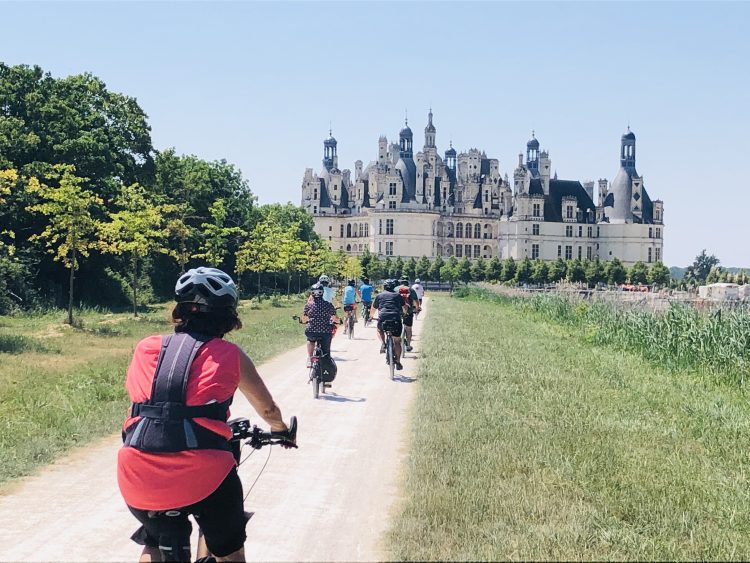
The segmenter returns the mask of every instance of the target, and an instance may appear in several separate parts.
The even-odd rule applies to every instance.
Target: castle
[[[551,160],[533,133],[526,145],[526,156],[519,154],[512,185],[507,174],[501,175],[499,160],[475,148],[459,153],[451,145],[441,158],[436,147],[436,130],[430,109],[422,151],[413,154],[413,132],[406,122],[399,134],[399,144],[390,144],[384,135],[379,138],[377,159],[365,166],[357,159],[354,172],[338,169],[337,140],[330,134],[324,142],[323,168],[319,175],[307,168],[302,182],[302,205],[314,218],[316,232],[334,248],[357,256],[367,250],[380,256],[498,258],[554,260],[580,258],[608,260],[615,256],[625,263],[662,261],[663,251],[663,202],[650,197],[636,169],[635,134],[629,130],[621,137],[620,168],[612,182],[600,178],[594,195],[595,183],[551,178]]]

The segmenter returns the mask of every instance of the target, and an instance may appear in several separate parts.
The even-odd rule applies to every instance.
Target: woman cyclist
[[[227,274],[215,268],[190,269],[178,279],[175,290],[177,304],[172,312],[174,334],[149,336],[138,343],[127,373],[126,386],[132,404],[123,427],[124,446],[119,450],[117,474],[120,491],[131,512],[142,525],[131,538],[144,547],[140,561],[189,560],[190,514],[194,516],[203,534],[198,556],[207,556],[209,551],[219,561],[244,561],[246,515],[244,511],[242,486],[228,441],[232,434],[227,422],[229,405],[238,388],[274,432],[282,434],[289,431],[278,408],[251,360],[238,346],[222,339],[227,333],[243,326],[237,314],[238,297],[235,284]]]
[[[307,302],[304,308],[302,321],[308,324],[305,331],[307,341],[307,351],[308,355],[307,364],[308,368],[312,367],[312,358],[315,347],[315,342],[320,341],[323,355],[327,357],[330,353],[330,346],[335,327],[338,322],[335,307],[329,302],[324,299],[324,289],[322,285],[318,283],[311,287],[311,301]]]

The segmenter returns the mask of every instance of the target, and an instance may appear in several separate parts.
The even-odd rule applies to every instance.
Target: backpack
[[[318,366],[320,380],[327,383],[334,381],[337,373],[337,366],[331,355],[324,355],[319,359]]]
[[[398,291],[403,300],[405,306],[407,306],[411,312],[412,304],[410,298],[410,289],[405,286],[399,286]]]

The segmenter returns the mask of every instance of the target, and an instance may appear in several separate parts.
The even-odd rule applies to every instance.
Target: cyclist
[[[420,279],[416,278],[414,283],[411,287],[417,295],[419,305],[421,310],[424,293],[425,291]]]
[[[236,287],[230,276],[218,269],[202,267],[190,270],[179,277],[175,289],[176,306],[172,312],[174,335],[146,337],[137,344],[127,373],[126,387],[132,403],[123,426],[124,446],[118,451],[117,478],[121,493],[130,511],[142,525],[131,538],[144,547],[140,560],[190,560],[190,513],[194,516],[203,533],[198,555],[209,551],[220,561],[244,561],[245,528],[247,520],[244,510],[242,487],[228,440],[233,435],[226,422],[233,397],[238,388],[274,433],[288,432],[279,409],[249,357],[237,345],[223,339],[228,332],[243,327],[237,313],[238,297]]]
[[[359,292],[356,288],[356,281],[353,279],[349,279],[343,293],[342,302],[346,317],[345,318],[345,323],[350,316],[354,315],[354,322],[357,322],[356,315],[354,312],[356,308],[356,300]]]
[[[401,339],[399,336],[402,330],[402,315],[404,311],[404,302],[400,295],[395,292],[396,280],[389,279],[384,281],[384,291],[376,295],[372,305],[371,316],[374,317],[376,310],[378,314],[377,332],[381,345],[380,353],[385,353],[385,347],[384,327],[386,327],[396,336],[394,339],[394,359],[396,369],[401,370],[402,366],[400,362],[401,352]]]
[[[398,292],[404,300],[405,306],[405,310],[403,320],[406,336],[406,351],[412,351],[411,340],[412,342],[412,330],[415,312],[420,310],[418,299],[416,292],[410,287],[408,278],[402,274],[399,283]]]
[[[362,283],[359,288],[360,296],[363,306],[363,310],[368,312],[372,305],[373,293],[373,287],[370,283],[370,279],[366,277],[362,279]]]
[[[318,283],[311,287],[311,294],[312,302],[309,302],[305,305],[303,313],[303,321],[308,323],[305,330],[305,334],[307,338],[307,352],[308,356],[307,363],[308,368],[312,367],[312,358],[314,351],[316,341],[320,341],[323,354],[330,355],[330,346],[333,333],[333,329],[338,321],[334,305],[324,299],[324,287]]]
[[[331,285],[330,278],[324,274],[319,277],[318,282],[324,289],[323,299],[329,303],[333,303],[335,291]]]

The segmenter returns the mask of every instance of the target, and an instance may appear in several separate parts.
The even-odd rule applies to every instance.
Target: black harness
[[[142,417],[138,422],[129,426],[123,433],[124,447],[133,447],[141,451],[156,453],[171,453],[194,449],[206,449],[231,450],[226,438],[195,423],[193,418],[206,418],[226,422],[228,409],[232,401],[232,397],[222,402],[188,407],[185,398],[190,369],[199,349],[212,338],[196,333],[177,333],[163,337],[162,344],[149,400],[131,405],[131,417]]]

